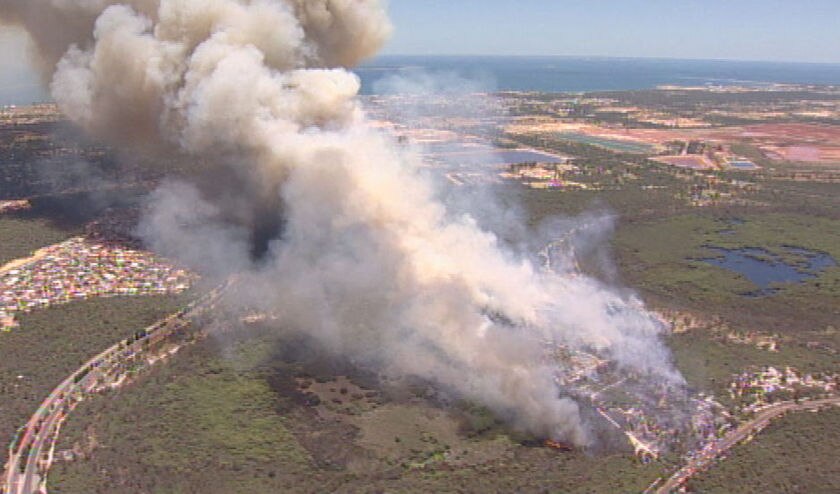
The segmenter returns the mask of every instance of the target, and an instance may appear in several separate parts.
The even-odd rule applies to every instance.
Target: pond
[[[757,170],[761,168],[754,163],[749,161],[743,160],[741,161],[732,161],[728,163],[730,167],[741,170]]]
[[[706,246],[711,250],[722,253],[719,257],[699,259],[705,263],[724,268],[742,275],[760,289],[747,295],[758,296],[771,295],[777,291],[776,284],[789,283],[801,283],[814,278],[826,269],[837,266],[837,261],[827,253],[808,250],[803,248],[787,246],[783,248],[795,261],[787,262],[779,256],[761,248],[728,249],[719,247]]]

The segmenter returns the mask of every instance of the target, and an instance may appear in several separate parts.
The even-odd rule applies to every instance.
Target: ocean
[[[363,84],[362,93],[368,95],[392,91],[395,86],[387,81],[400,76],[407,80],[434,80],[440,86],[432,89],[446,89],[446,84],[465,84],[479,91],[511,90],[516,91],[564,92],[610,91],[648,89],[663,85],[697,86],[710,85],[750,85],[759,86],[778,83],[817,85],[840,85],[840,64],[823,64],[651,59],[616,58],[534,57],[497,57],[475,56],[464,57],[440,56],[383,56],[372,60],[355,69]],[[21,104],[49,99],[33,74],[0,74],[0,104]]]
[[[370,95],[388,91],[393,87],[388,81],[400,76],[408,79],[430,75],[448,80],[472,81],[472,85],[488,91],[505,91],[576,92],[635,90],[647,89],[665,85],[693,86],[728,85],[764,86],[777,83],[815,85],[840,85],[840,64],[826,64],[657,59],[552,57],[418,56],[383,56],[367,62],[355,70],[362,80],[364,94]]]

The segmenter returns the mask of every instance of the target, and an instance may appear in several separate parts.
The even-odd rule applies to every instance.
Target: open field
[[[73,236],[74,232],[65,230],[57,227],[45,219],[37,220],[28,220],[7,216],[0,216],[0,263],[0,267],[13,260],[30,256],[37,249],[63,241]]]

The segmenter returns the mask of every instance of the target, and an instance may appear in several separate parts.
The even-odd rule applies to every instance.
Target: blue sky
[[[32,68],[27,46],[26,38],[23,33],[15,29],[0,27],[0,105],[11,103],[25,103],[44,99],[45,95],[40,86],[39,79]]]
[[[840,0],[390,0],[390,11],[397,31],[385,51],[391,54],[474,54],[607,56],[827,62],[840,63]]]
[[[573,56],[649,57],[820,62],[840,63],[840,0],[389,0],[389,9],[397,31],[383,53],[396,54],[564,55]],[[24,36],[16,30],[0,27],[0,103],[25,102],[43,98],[37,78],[29,65]]]

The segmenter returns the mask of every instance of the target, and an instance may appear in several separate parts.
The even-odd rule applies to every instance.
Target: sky
[[[410,55],[543,55],[791,61],[840,63],[840,0],[389,0],[389,8],[396,30],[384,53]],[[24,33],[0,26],[0,104],[30,102],[45,97],[37,76],[31,67]]]
[[[385,51],[390,54],[425,54],[542,55],[635,57],[827,62],[840,63],[840,0],[390,0],[390,12],[396,28],[395,36]]]
[[[42,101],[45,97],[45,93],[41,87],[40,81],[32,66],[26,34],[19,30],[0,26],[0,105],[29,103],[35,101]]]

